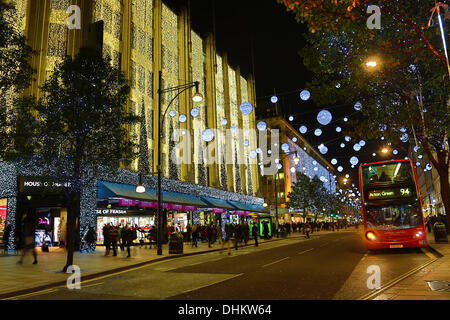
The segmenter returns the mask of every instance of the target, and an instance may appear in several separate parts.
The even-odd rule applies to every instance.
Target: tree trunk
[[[444,165],[440,166],[442,167],[437,168],[439,174],[440,184],[440,190],[442,201],[444,205],[446,215],[447,223],[447,233],[450,234],[450,188],[449,179],[448,166]]]
[[[75,242],[77,238],[77,230],[76,225],[77,217],[79,217],[79,193],[75,191],[75,194],[70,196],[70,198],[68,201],[67,229],[67,257],[66,264],[63,269],[63,272],[67,272],[69,266],[73,265],[73,260],[75,249]]]

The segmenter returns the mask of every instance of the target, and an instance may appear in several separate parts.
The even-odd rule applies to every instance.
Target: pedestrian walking
[[[248,242],[250,237],[250,228],[247,222],[245,221],[242,226],[243,239],[245,244],[246,246]]]
[[[110,252],[111,242],[110,234],[110,230],[111,226],[109,224],[105,224],[102,230],[104,239],[105,252],[105,256],[108,256]]]
[[[22,247],[22,254],[20,259],[17,264],[22,264],[24,258],[28,252],[31,252],[33,256],[34,260],[33,264],[37,264],[38,263],[37,258],[37,254],[35,246],[35,229],[32,223],[28,221],[25,225],[23,233],[23,239],[24,241]]]
[[[187,242],[191,242],[191,237],[192,229],[190,224],[188,223],[186,227],[187,235]]]
[[[234,228],[235,245],[235,250],[238,250],[239,243],[241,240],[242,235],[241,234],[241,226],[238,224],[236,224]]]
[[[233,231],[233,226],[227,223],[225,226],[225,233],[223,238],[222,247],[223,250],[225,243],[227,244],[228,255],[231,255],[231,249],[230,242],[233,235],[234,229]]]
[[[5,225],[3,237],[4,253],[7,254],[8,250],[8,244],[10,237],[12,229],[11,225],[9,225],[6,221]]]
[[[211,224],[207,226],[206,231],[206,236],[208,243],[208,248],[211,248],[212,239],[213,235],[212,236],[213,231],[213,227],[212,222]]]
[[[133,243],[133,242],[137,236],[136,230],[135,229],[131,229],[127,223],[124,229],[124,241],[125,239],[124,245],[126,246],[127,250],[127,258],[131,257],[131,252],[130,248]]]
[[[252,228],[252,235],[255,241],[255,246],[258,246],[258,229],[257,224],[258,223],[254,222]]]
[[[194,224],[196,225],[193,225],[192,230],[192,246],[193,248],[195,246],[197,249],[198,245],[197,243],[199,234],[199,229],[198,225]]]
[[[89,227],[88,232],[87,232],[85,237],[84,240],[87,246],[87,252],[91,252],[93,250],[90,248],[93,248],[96,242],[97,238],[96,233],[93,227]]]
[[[117,256],[117,250],[119,235],[119,231],[117,226],[112,226],[110,230],[110,237],[111,245],[113,252],[113,256]]]

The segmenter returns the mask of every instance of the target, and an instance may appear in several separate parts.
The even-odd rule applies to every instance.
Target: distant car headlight
[[[366,238],[370,241],[375,241],[376,239],[376,235],[372,232],[370,231],[365,234]]]

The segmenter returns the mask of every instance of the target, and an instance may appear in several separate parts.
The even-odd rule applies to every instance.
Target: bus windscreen
[[[364,202],[364,216],[367,227],[376,230],[396,230],[414,228],[423,225],[422,213],[411,162],[407,161],[392,162],[366,165],[361,167],[362,189],[362,194]]]
[[[382,199],[385,204],[388,200],[417,199],[417,194],[412,169],[409,162],[396,162],[392,163],[375,165],[370,165],[362,167],[362,180],[363,194],[365,203],[370,202],[375,202]]]

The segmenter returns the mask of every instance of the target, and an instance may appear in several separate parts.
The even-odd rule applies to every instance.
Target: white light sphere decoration
[[[398,154],[398,150],[394,149],[396,150],[393,150],[393,154],[396,155]]]
[[[323,131],[319,128],[315,130],[314,134],[317,136],[321,136],[322,132]]]
[[[358,143],[354,145],[353,148],[355,151],[360,151],[361,149],[360,143],[359,145]]]
[[[428,163],[426,166],[427,171],[428,170],[432,170],[432,165]]]
[[[317,165],[317,161],[314,160],[312,163],[314,164],[312,165]]]
[[[363,147],[367,144],[366,143],[364,140],[361,140],[359,143],[360,146]]]
[[[323,110],[319,112],[317,116],[317,121],[322,125],[328,125],[332,120],[332,115],[329,111],[325,110]]]
[[[176,116],[176,112],[173,110],[172,109],[169,113],[169,114],[172,118]]]
[[[282,164],[277,164],[277,168],[278,170],[282,169]]]
[[[318,167],[314,167],[314,171],[318,171]]]
[[[416,152],[417,153],[419,149],[419,147],[417,146],[414,147],[414,152]]]
[[[234,132],[238,130],[238,127],[236,125],[232,125],[230,128],[230,130]]]
[[[420,162],[416,162],[416,166],[418,167],[422,164]]]
[[[408,142],[409,138],[408,134],[407,133],[403,133],[405,134],[401,135],[400,140],[403,142]]]
[[[243,115],[248,115],[253,111],[253,107],[251,103],[249,102],[243,102],[240,107],[240,110]]]
[[[319,179],[321,180],[319,181],[325,182],[326,178],[323,176],[322,175]]]
[[[274,104],[278,102],[278,97],[276,96],[272,96],[271,98],[271,102],[274,103]]]
[[[345,148],[345,143],[341,143],[340,146],[341,148]]]
[[[349,178],[349,174],[346,174],[345,177],[348,178]]]
[[[227,125],[228,121],[226,118],[223,118],[222,121],[222,125],[225,125],[223,126]]]
[[[199,116],[200,112],[197,108],[193,108],[192,110],[191,108],[191,116],[195,118],[195,117]]]
[[[202,132],[202,137],[203,141],[207,142],[211,142],[214,138],[215,134],[214,136],[214,131],[211,129],[207,129]]]
[[[303,125],[303,127],[302,125],[299,129],[300,133],[305,134],[307,131],[307,127]]]
[[[295,173],[296,171],[295,167],[291,167],[290,171],[292,172],[290,173]]]
[[[293,137],[292,140],[294,143],[298,141],[297,137]]]
[[[289,151],[289,144],[285,143],[281,145],[281,147],[283,151]]]
[[[338,160],[334,158],[331,160],[331,164],[334,165],[336,165],[338,161],[336,161]]]
[[[360,102],[356,102],[354,106],[354,108],[356,111],[360,111],[362,107],[362,104]]]
[[[259,131],[263,131],[267,129],[267,125],[264,121],[260,121],[259,123],[258,121],[257,128]]]
[[[345,141],[350,142],[351,141],[351,137],[347,136],[345,136]]]
[[[309,100],[310,96],[311,96],[309,91],[307,90],[302,90],[300,94],[300,98],[304,101],[305,101]]]
[[[372,156],[375,157],[376,155],[376,153],[373,153]]]
[[[249,146],[250,143],[249,140],[245,139],[247,140],[244,140],[243,144],[245,145],[243,146]]]
[[[290,120],[292,122],[294,119],[293,115],[292,117],[291,115],[289,118],[289,122]]]
[[[258,154],[262,154],[262,149],[261,148],[257,148],[256,151]]]
[[[322,143],[319,147],[319,149],[320,153],[325,154],[328,152],[328,148],[324,145]]]
[[[342,128],[338,126],[337,128],[336,126],[336,132],[338,132],[338,133],[342,131]]]
[[[249,156],[251,157],[249,158],[255,159],[257,156],[257,152],[253,150],[251,151]]]
[[[346,116],[343,120],[344,122],[348,122],[348,118]]]
[[[358,164],[359,160],[356,156],[354,156],[350,158],[350,163],[355,166]]]
[[[186,122],[187,118],[186,115],[182,114],[181,114],[178,119],[180,120],[178,121],[182,123]]]

